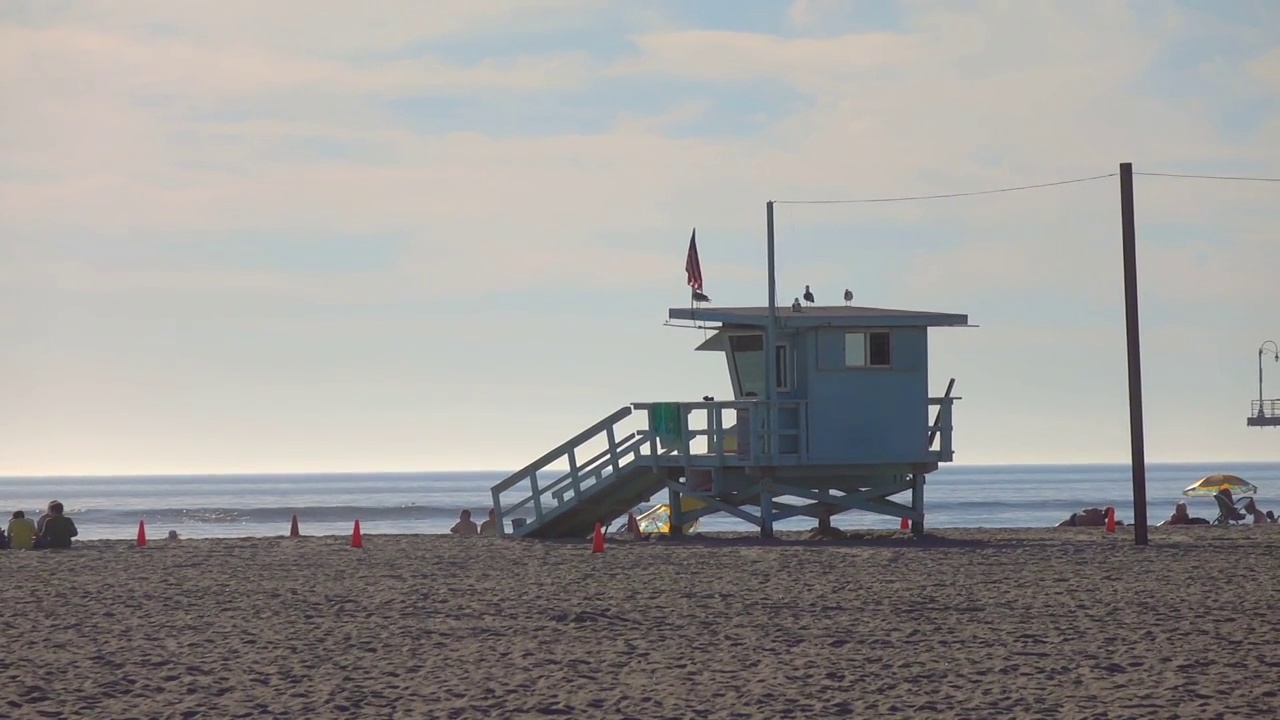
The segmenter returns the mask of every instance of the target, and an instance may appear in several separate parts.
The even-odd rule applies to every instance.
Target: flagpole
[[[767,227],[768,320],[765,329],[765,396],[767,403],[767,417],[769,436],[769,456],[771,465],[776,451],[776,436],[772,434],[777,426],[776,397],[776,369],[775,330],[777,322],[774,211],[774,201],[770,200],[766,204]]]

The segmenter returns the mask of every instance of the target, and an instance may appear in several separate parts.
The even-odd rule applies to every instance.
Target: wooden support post
[[[912,510],[918,514],[916,519],[913,519],[911,523],[911,531],[915,536],[920,537],[924,535],[924,487],[926,479],[926,475],[918,473],[912,473]]]
[[[1126,317],[1131,453],[1134,514],[1134,537],[1136,545],[1144,546],[1148,544],[1148,535],[1143,410],[1137,277],[1136,238],[1132,163],[1120,163],[1120,172],[1124,290]]]
[[[771,493],[772,489],[770,485],[770,475],[766,474],[762,474],[760,482],[760,492],[759,503],[761,524],[760,527],[760,537],[765,538],[772,538],[774,535],[773,524],[773,513]]]
[[[679,492],[675,483],[668,483],[669,515],[669,536],[675,538],[683,537],[683,527],[685,523],[682,505],[682,499],[683,495]],[[688,471],[687,467],[684,472],[685,474],[684,481],[687,485],[688,480],[687,475]]]

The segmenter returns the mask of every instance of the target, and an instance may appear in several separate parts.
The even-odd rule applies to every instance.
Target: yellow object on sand
[[[642,533],[648,534],[653,533],[670,534],[670,506],[664,503],[650,509],[636,518],[638,524]],[[681,509],[686,512],[705,506],[703,502],[695,498],[687,496],[681,496]],[[699,522],[695,520],[684,524],[683,532],[687,534],[694,533]]]

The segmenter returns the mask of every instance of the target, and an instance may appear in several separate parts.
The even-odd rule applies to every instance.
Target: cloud
[[[1108,3],[1074,6],[1026,3],[992,21],[959,11],[915,8],[908,30],[798,39],[713,30],[651,32],[633,37],[635,53],[593,76],[592,61],[577,52],[460,67],[423,57],[372,63],[310,54],[294,43],[273,43],[269,30],[289,16],[273,9],[254,30],[239,29],[236,11],[141,9],[103,24],[44,24],[5,30],[6,66],[7,87],[29,112],[8,115],[4,153],[31,179],[7,184],[0,205],[12,228],[79,227],[107,233],[257,232],[298,231],[401,233],[410,239],[405,263],[430,273],[428,258],[448,257],[453,266],[487,265],[492,286],[509,288],[565,280],[594,247],[653,240],[708,218],[734,233],[759,231],[759,203],[766,197],[823,198],[962,190],[1110,171],[1119,158],[1173,167],[1210,158],[1244,158],[1252,151],[1216,134],[1208,114],[1177,110],[1154,97],[1125,97],[1177,23],[1139,27],[1131,14]],[[620,116],[613,130],[600,134],[495,138],[476,132],[423,135],[370,100],[427,93],[554,92],[570,87],[652,76],[712,83],[776,83],[809,93],[814,102],[757,135],[744,138],[673,138],[667,128],[699,117],[716,99],[654,109],[649,117]],[[923,277],[937,279],[965,268],[985,287],[1054,286],[1037,268],[1087,267],[1104,254],[1074,253],[1075,265],[1018,237],[973,242],[956,254],[935,253]],[[887,208],[880,217],[903,223],[939,222],[982,229],[1023,226],[1013,234],[1025,237],[1046,216],[1060,215],[1071,195],[1046,191],[1007,203],[908,204]],[[356,23],[365,46],[380,47],[487,26],[487,15],[467,12],[441,25],[404,22],[404,29]],[[1145,213],[1191,213],[1194,189],[1172,187],[1142,201]],[[637,284],[667,271],[639,250],[626,250],[647,259],[633,263]],[[300,38],[321,38],[345,17],[340,13],[300,30]],[[299,119],[277,119],[274,97],[287,106],[318,109]],[[856,218],[844,208],[811,208],[806,218]],[[1089,215],[1110,213],[1111,200],[1096,195]],[[137,28],[169,24],[179,30],[148,36]],[[553,3],[552,11],[590,8],[588,4]],[[1037,28],[1055,28],[1051,36],[1027,43]],[[218,109],[235,108],[242,118],[218,119]],[[524,12],[511,3],[492,12]],[[267,278],[245,276],[254,288]]]

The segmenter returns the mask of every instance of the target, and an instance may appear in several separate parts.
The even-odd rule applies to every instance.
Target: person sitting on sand
[[[496,508],[491,508],[488,512],[488,518],[479,525],[479,534],[487,536],[496,536],[498,533],[496,514]]]
[[[1262,512],[1257,506],[1253,498],[1248,498],[1245,502],[1242,508],[1245,513],[1252,518],[1254,524],[1268,524],[1271,522],[1266,513]]]
[[[51,500],[47,505],[45,513],[40,516],[36,523],[37,531],[37,536],[43,535],[45,524],[52,515],[52,507],[60,502],[57,500]]]
[[[476,523],[472,522],[470,510],[465,509],[460,512],[459,520],[450,530],[451,534],[462,536],[473,536],[478,534],[478,529]]]
[[[78,535],[78,531],[73,520],[65,516],[63,503],[55,501],[49,505],[49,515],[45,521],[43,529],[40,533],[44,547],[58,549],[65,549],[72,547],[72,539]]]
[[[1059,523],[1056,527],[1100,527],[1106,525],[1106,512],[1103,508],[1092,507],[1083,509],[1077,513],[1074,513],[1065,520]]]
[[[1222,507],[1230,506],[1230,511],[1223,512],[1227,520],[1234,521],[1240,521],[1245,520],[1247,516],[1240,509],[1235,507],[1235,500],[1231,491],[1227,488],[1222,488],[1217,491],[1216,495],[1226,501]]]
[[[34,521],[26,517],[24,511],[18,509],[13,514],[8,526],[9,548],[16,550],[30,550],[35,548],[36,526]]]
[[[1159,525],[1207,525],[1211,523],[1207,519],[1196,517],[1189,516],[1188,506],[1185,501],[1181,501],[1175,504],[1175,510],[1168,520],[1164,521]]]

